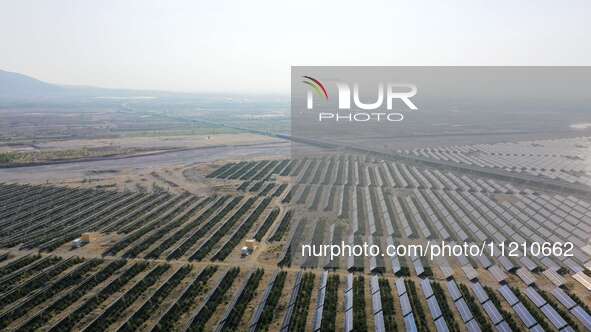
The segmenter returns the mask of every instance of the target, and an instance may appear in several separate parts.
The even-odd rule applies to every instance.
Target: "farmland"
[[[590,329],[588,253],[586,248],[591,227],[591,204],[584,198],[497,178],[462,173],[453,168],[436,167],[361,153],[326,153],[299,159],[265,158],[210,163],[183,169],[209,187],[207,191],[170,190],[146,191],[14,183],[0,184],[0,327],[7,330],[32,331],[231,331],[324,331],[343,330],[496,331],[539,329],[558,331]],[[460,243],[502,242],[506,241],[573,242],[573,257],[515,256],[441,257],[434,261],[415,255],[383,257],[339,257],[332,261],[325,257],[300,257],[300,244],[373,243],[382,248],[396,244],[421,244],[439,240]],[[252,255],[244,256],[240,249],[248,238],[258,243]],[[84,234],[93,236],[89,243],[76,249],[70,243]]]

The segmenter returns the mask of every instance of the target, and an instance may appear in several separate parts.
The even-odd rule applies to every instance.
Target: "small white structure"
[[[252,252],[248,247],[244,246],[245,247],[242,247],[240,252],[242,257],[249,256],[251,253]]]
[[[72,241],[72,248],[74,249],[82,247],[85,243],[82,239],[78,238]]]

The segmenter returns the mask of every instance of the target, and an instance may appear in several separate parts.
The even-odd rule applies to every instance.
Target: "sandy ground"
[[[203,163],[209,163],[223,160],[228,161],[246,159],[289,157],[290,145],[287,141],[277,141],[237,146],[226,146],[180,151],[154,155],[137,156],[129,158],[117,159],[108,159],[92,161],[13,168],[0,169],[0,182],[14,182],[40,184],[45,183],[57,184],[61,182],[78,181],[86,179],[90,181],[106,178],[112,178],[115,173],[130,174],[149,173],[163,168],[190,167]]]
[[[216,145],[239,145],[260,143],[277,142],[278,140],[271,137],[245,133],[239,134],[194,135],[174,136],[144,137],[128,137],[104,139],[78,139],[42,142],[29,147],[28,151],[35,150],[54,150],[86,148],[96,148],[117,146],[123,148],[148,148],[156,150],[164,148],[177,147],[200,147]],[[10,151],[15,149],[9,146],[0,146],[0,152]],[[15,150],[23,150],[23,146],[19,146]]]

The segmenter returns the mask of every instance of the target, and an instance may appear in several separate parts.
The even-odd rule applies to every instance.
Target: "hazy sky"
[[[202,92],[289,93],[290,65],[591,65],[590,20],[591,1],[474,1],[320,1],[316,0],[282,1],[209,1],[39,0],[1,0],[0,5],[0,69],[19,72],[55,83],[90,85],[118,88],[131,88]]]

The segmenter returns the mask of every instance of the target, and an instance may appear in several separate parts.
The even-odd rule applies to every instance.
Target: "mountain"
[[[67,89],[58,85],[47,83],[28,76],[17,73],[0,70],[0,98],[20,99],[25,98],[33,98],[57,96],[64,93]]]
[[[53,101],[60,102],[66,100],[78,100],[92,98],[128,98],[159,97],[180,94],[162,91],[121,89],[103,88],[87,86],[63,85],[53,84],[42,81],[29,76],[17,73],[0,70],[0,102],[44,101],[42,102]]]

